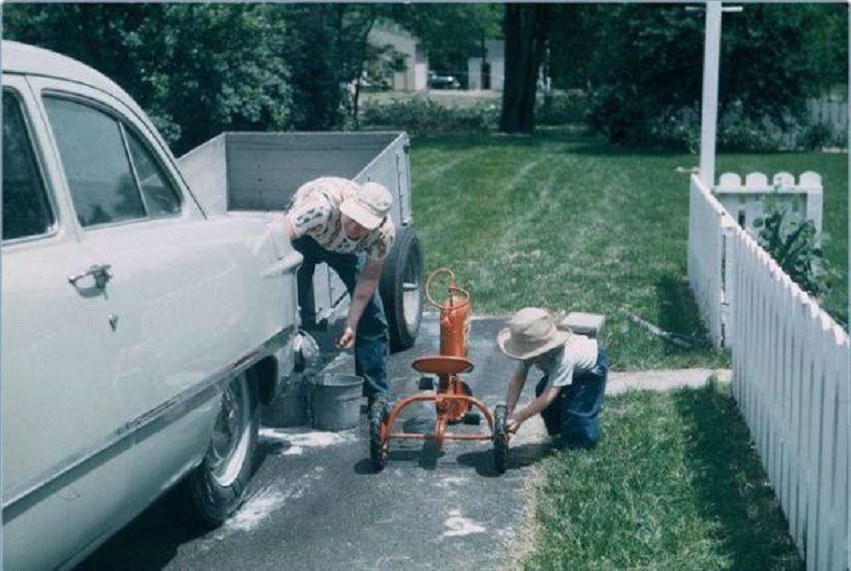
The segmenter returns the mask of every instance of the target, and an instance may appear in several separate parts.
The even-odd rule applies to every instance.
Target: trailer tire
[[[396,241],[388,256],[380,282],[379,289],[387,318],[391,350],[395,352],[407,349],[413,346],[420,327],[423,309],[423,271],[422,254],[418,237],[412,227],[400,227],[397,231]]]

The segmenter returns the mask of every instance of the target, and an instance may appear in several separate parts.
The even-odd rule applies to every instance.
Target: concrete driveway
[[[441,454],[430,441],[392,442],[388,466],[382,473],[372,473],[368,455],[366,421],[363,416],[359,428],[342,432],[318,432],[308,428],[290,429],[264,428],[261,433],[260,462],[243,508],[220,529],[200,535],[181,524],[175,494],[165,497],[83,563],[80,569],[264,570],[441,569],[503,569],[509,555],[507,544],[523,523],[524,488],[535,465],[550,449],[539,420],[527,422],[512,441],[508,473],[499,476],[493,469],[492,445],[488,442],[447,442]],[[495,348],[494,340],[504,318],[474,319],[469,350],[476,369],[463,377],[490,410],[504,399],[511,362]],[[439,335],[437,320],[431,315],[425,319],[415,349],[391,356],[390,371],[393,392],[402,395],[416,392],[419,375],[409,367],[414,356],[438,353]],[[404,418],[405,429],[431,431],[434,418],[433,408],[422,404]],[[331,367],[353,372],[350,356],[333,360]],[[452,430],[480,430],[476,427],[458,426]]]

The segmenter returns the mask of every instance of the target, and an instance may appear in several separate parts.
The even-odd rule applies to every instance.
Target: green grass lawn
[[[689,154],[615,147],[575,130],[547,130],[535,136],[459,135],[414,138],[411,155],[416,226],[424,249],[427,271],[446,265],[454,270],[461,283],[472,291],[475,313],[507,313],[526,305],[601,313],[608,317],[608,342],[614,370],[728,365],[728,355],[711,350],[687,283],[688,202],[689,180],[686,170],[697,164],[697,158]],[[719,156],[717,172],[761,170],[765,172],[816,170],[825,180],[825,229],[833,237],[826,247],[828,260],[841,267],[843,279],[826,301],[827,308],[847,322],[847,155],[804,153]],[[692,348],[682,348],[663,341],[629,319],[631,314],[693,340]]]
[[[549,454],[542,462],[543,476],[534,490],[536,530],[533,548],[521,563],[525,569],[593,569],[784,570],[801,569],[801,563],[776,500],[749,440],[747,428],[734,406],[727,387],[711,385],[703,389],[686,389],[665,393],[634,392],[608,400],[602,417],[605,437],[594,451]]]

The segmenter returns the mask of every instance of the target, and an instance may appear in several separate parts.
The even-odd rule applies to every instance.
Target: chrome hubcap
[[[215,426],[207,456],[207,462],[212,476],[220,486],[230,486],[238,476],[244,463],[250,436],[250,410],[249,394],[246,380],[244,374],[231,382],[223,392],[220,411]]]

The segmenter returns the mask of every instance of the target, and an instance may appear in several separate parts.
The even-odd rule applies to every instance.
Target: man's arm
[[[366,306],[372,298],[379,282],[385,262],[381,260],[368,259],[364,268],[358,278],[352,297],[344,331],[337,344],[340,348],[347,349],[352,347],[355,341],[357,326]]]
[[[290,241],[294,241],[299,237],[296,232],[295,228],[290,218],[290,215],[286,215],[284,218],[284,226],[289,237]]]

